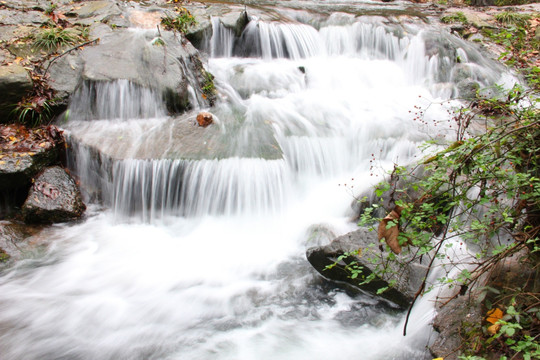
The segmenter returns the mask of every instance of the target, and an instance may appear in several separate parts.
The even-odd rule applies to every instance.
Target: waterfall
[[[113,82],[83,82],[82,86],[75,92],[70,101],[70,116],[75,119],[87,120],[104,119],[139,119],[163,117],[166,113],[161,94],[152,89],[137,85],[127,80],[120,80]]]
[[[225,27],[221,22],[219,18],[214,17],[211,19],[212,25],[212,36],[210,42],[210,53],[212,57],[231,57],[233,53],[235,37],[233,31]]]
[[[84,83],[70,102],[68,123],[62,124],[69,142],[68,166],[79,180],[90,210],[80,222],[50,227],[31,240],[48,244],[0,275],[0,346],[3,359],[217,359],[254,360],[324,359],[346,357],[368,360],[432,359],[426,348],[433,339],[432,322],[435,290],[416,301],[406,338],[401,335],[405,314],[395,306],[374,296],[346,291],[319,276],[305,258],[306,247],[326,243],[358,226],[350,221],[351,205],[357,196],[378,183],[394,165],[412,163],[425,156],[418,147],[427,140],[444,141],[452,138],[454,128],[449,110],[461,104],[452,97],[459,96],[458,83],[471,80],[487,86],[502,79],[499,69],[463,42],[426,25],[392,25],[376,21],[365,22],[353,20],[314,27],[305,24],[252,20],[238,37],[217,18],[212,19],[213,32],[207,69],[215,76],[220,101],[208,110],[214,114],[214,123],[206,128],[197,126],[195,110],[176,116],[166,116],[161,93],[123,81],[108,83]],[[325,235],[316,237],[312,230],[315,226]],[[436,281],[438,274],[432,273],[428,286]],[[414,112],[423,110],[420,120]]]
[[[116,162],[112,174],[114,181],[113,200],[114,210],[121,215],[131,215],[140,214],[144,220],[161,219],[164,215],[195,216],[220,214],[229,216],[237,213],[252,212],[250,213],[266,212],[275,213],[282,209],[288,194],[286,176],[283,161],[275,160],[247,159],[230,158],[222,160],[205,160],[201,161],[167,160],[152,161],[144,160],[125,160]]]

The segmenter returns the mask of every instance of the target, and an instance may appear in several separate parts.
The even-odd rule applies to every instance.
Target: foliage
[[[214,77],[211,73],[204,70],[203,71],[203,80],[202,89],[203,93],[206,98],[209,98],[215,95],[216,91],[215,85],[214,82]]]
[[[40,74],[35,69],[30,71],[33,83],[33,90],[17,104],[14,107],[10,115],[11,120],[16,123],[34,127],[44,124],[48,124],[52,119],[54,113],[53,109],[56,103],[54,96],[54,92],[48,84],[48,76]]]
[[[185,34],[190,26],[197,24],[195,17],[187,9],[183,8],[176,8],[177,15],[173,16],[168,15],[161,18],[161,23],[166,30],[175,30],[183,34]]]
[[[413,169],[395,166],[388,181],[378,184],[375,194],[381,198],[361,215],[360,225],[379,226],[379,235],[382,229],[398,229],[394,239],[404,250],[416,257],[427,255],[432,258],[446,258],[445,253],[465,243],[476,250],[476,258],[467,264],[460,263],[461,273],[455,277],[444,276],[439,279],[440,284],[447,284],[461,288],[460,294],[477,285],[480,278],[502,260],[515,253],[525,251],[536,267],[540,258],[540,117],[538,91],[525,89],[517,85],[503,98],[479,98],[472,102],[469,107],[457,110],[454,117],[457,128],[455,141],[445,148],[426,158]],[[533,329],[523,323],[526,316],[513,314],[509,306],[506,311],[514,318],[502,318],[500,331],[492,335],[494,345],[502,342],[507,345],[502,351],[509,354],[537,349],[538,343],[532,333]],[[482,120],[489,128],[484,134],[476,135],[468,128]],[[375,215],[384,204],[391,204],[384,212],[397,211],[398,216],[383,218]],[[423,149],[430,153],[441,147],[436,142],[428,142]],[[424,177],[417,178],[414,174],[418,167],[423,169]],[[518,308],[514,301],[514,311],[530,311],[524,307]],[[410,184],[409,188],[398,187],[398,179],[401,183]],[[466,335],[470,340],[478,336],[478,332]],[[383,232],[389,245],[388,234]],[[504,339],[500,336],[500,332],[505,332]],[[540,294],[534,294],[537,300]]]
[[[10,257],[1,247],[0,249],[0,263],[7,262],[10,258]]]
[[[529,0],[496,0],[495,3],[496,6],[503,6],[518,5],[522,5],[526,4],[530,2]]]
[[[467,18],[466,17],[463,12],[457,12],[450,15],[443,16],[441,19],[441,22],[446,23],[457,23],[468,24]]]
[[[540,69],[538,66],[540,47],[540,40],[536,35],[536,31],[540,23],[537,16],[528,16],[507,12],[503,12],[496,15],[496,18],[503,26],[496,30],[484,29],[483,31],[484,35],[494,42],[503,46],[505,50],[500,57],[506,64],[514,67],[524,75],[529,85],[536,89],[540,89]]]
[[[50,15],[54,14],[55,10],[57,9],[58,5],[51,2],[47,7],[44,12],[46,15]]]
[[[526,25],[528,20],[530,19],[530,16],[526,14],[522,14],[510,11],[504,11],[495,15],[495,18],[499,23],[507,25]]]
[[[164,40],[160,37],[157,37],[152,40],[151,44],[155,46],[165,46],[166,44]]]
[[[464,350],[464,355],[458,358],[462,360],[484,360],[479,355],[485,354],[498,355],[498,359],[513,359],[518,358],[527,360],[534,359],[540,359],[540,344],[537,339],[540,335],[540,314],[538,294],[521,291],[508,294],[500,292],[496,298],[497,302],[493,305],[489,304],[484,324],[472,324],[468,332],[464,334],[466,339],[475,338],[474,345],[469,342]]]
[[[53,114],[51,101],[43,98],[39,99],[31,98],[27,98],[18,103],[14,110],[14,114],[16,117],[16,122],[22,124],[33,127],[43,124],[47,124],[51,119]]]
[[[40,31],[36,36],[33,44],[33,48],[50,52],[55,52],[64,47],[68,45],[74,44],[78,41],[78,37],[76,33],[69,29],[65,29],[61,27],[55,26],[47,26]]]

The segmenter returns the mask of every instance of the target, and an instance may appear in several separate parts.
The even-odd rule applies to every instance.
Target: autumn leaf
[[[400,217],[399,211],[393,210],[379,223],[378,232],[378,239],[380,240],[385,239],[387,244],[393,252],[397,254],[401,253],[401,247],[398,240],[399,230],[397,223]]]
[[[502,318],[504,314],[499,308],[494,308],[496,309],[492,309],[487,312],[487,316],[486,321],[492,324],[496,324]]]
[[[491,335],[496,335],[499,331],[501,327],[501,325],[499,324],[493,324],[487,328],[488,333]]]

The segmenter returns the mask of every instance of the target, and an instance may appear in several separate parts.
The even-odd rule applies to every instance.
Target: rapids
[[[210,56],[207,69],[215,76],[220,99],[212,111],[217,121],[206,130],[196,129],[194,118],[198,109],[176,117],[168,117],[156,93],[125,82],[83,85],[71,101],[69,122],[62,125],[71,142],[70,167],[79,176],[87,200],[91,205],[83,222],[51,226],[36,236],[51,243],[45,251],[34,253],[0,275],[0,358],[5,359],[330,359],[339,357],[362,359],[431,359],[427,347],[434,337],[432,327],[434,291],[420,299],[413,310],[406,338],[402,336],[404,313],[392,305],[365,294],[347,292],[322,279],[307,263],[304,249],[331,239],[314,239],[309,229],[319,224],[336,236],[356,228],[350,220],[353,197],[373,186],[396,161],[403,165],[423,156],[417,146],[430,139],[443,140],[452,137],[452,123],[448,110],[458,105],[458,83],[464,74],[482,87],[509,81],[498,67],[462,41],[427,25],[391,25],[376,18],[364,21],[349,17],[344,21],[331,17],[318,24],[251,21],[239,38],[213,18],[214,37],[207,39]],[[421,120],[416,118],[417,107],[425,111]]]

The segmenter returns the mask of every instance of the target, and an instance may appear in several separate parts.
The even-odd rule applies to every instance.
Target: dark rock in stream
[[[410,255],[402,254],[397,256],[397,261],[388,262],[383,260],[388,256],[388,253],[380,251],[376,232],[372,232],[365,228],[360,228],[355,231],[336,238],[328,245],[309,248],[306,253],[307,259],[318,272],[326,278],[351,285],[376,295],[378,290],[388,286],[389,282],[395,281],[395,285],[378,295],[402,307],[407,307],[410,303],[421,284],[426,271],[427,257],[424,259],[425,265],[418,262],[408,262]],[[351,279],[351,273],[344,268],[352,262],[356,262],[363,268],[362,275],[355,279]],[[374,280],[366,284],[360,285],[363,276],[367,277],[373,272],[377,274]],[[358,250],[360,255],[347,255],[338,261],[339,256]],[[327,267],[337,262],[337,266],[329,268]],[[385,268],[384,274],[380,271]]]
[[[61,167],[56,166],[47,168],[35,178],[34,183],[30,191],[27,199],[23,206],[22,212],[26,222],[31,223],[51,223],[62,222],[72,220],[80,217],[86,208],[84,204],[79,190],[75,182],[67,172]]]

